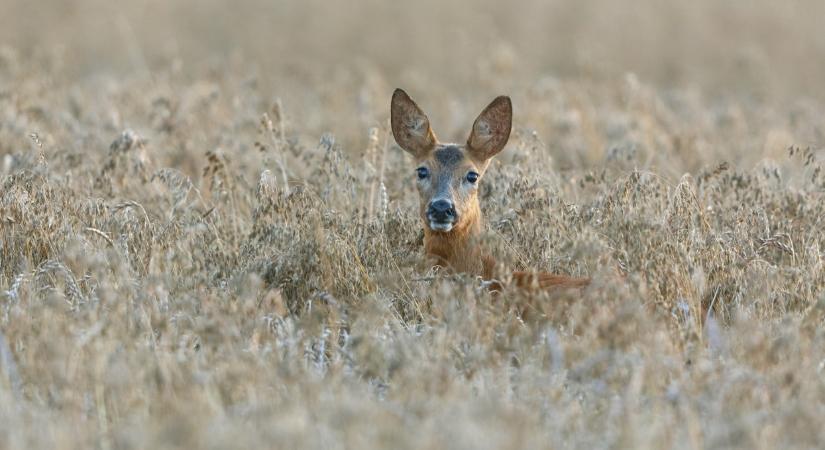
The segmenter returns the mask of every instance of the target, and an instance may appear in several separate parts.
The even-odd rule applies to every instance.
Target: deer
[[[480,277],[490,291],[501,292],[505,284],[495,278],[496,260],[478,244],[483,228],[483,219],[478,197],[479,186],[492,160],[507,145],[512,127],[512,102],[508,96],[498,96],[483,110],[473,123],[469,137],[465,144],[440,143],[431,127],[428,117],[403,89],[395,89],[391,101],[391,130],[396,143],[414,158],[415,164],[414,174],[420,199],[419,215],[423,222],[425,254],[431,262],[452,271]],[[583,288],[590,284],[590,279],[543,272],[527,271],[515,271],[510,278],[517,288],[545,290]]]

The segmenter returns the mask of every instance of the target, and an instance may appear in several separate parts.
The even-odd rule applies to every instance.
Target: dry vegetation
[[[217,2],[23,2],[2,2],[0,65],[0,448],[490,448],[816,448],[825,444],[825,267],[825,103],[825,36],[815,22],[825,16],[823,2],[636,2],[620,8],[615,2],[394,2],[245,2],[230,7]],[[482,204],[488,223],[485,239],[507,265],[595,277],[594,287],[582,293],[528,296],[513,291],[494,299],[472,278],[430,272],[423,264],[412,165],[388,133],[389,97],[395,86],[405,87],[430,114],[436,133],[446,139],[463,139],[478,111],[498,93],[511,94],[516,110],[513,138],[483,181]]]

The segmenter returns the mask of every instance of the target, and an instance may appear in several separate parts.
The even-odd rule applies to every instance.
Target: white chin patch
[[[431,230],[441,232],[448,232],[453,228],[453,224],[451,223],[446,223],[436,222],[430,221],[429,225]]]

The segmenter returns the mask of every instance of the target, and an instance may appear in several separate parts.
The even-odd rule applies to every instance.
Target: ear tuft
[[[393,94],[391,102],[391,126],[394,137],[399,146],[416,157],[422,157],[431,151],[435,146],[436,138],[430,126],[429,119],[413,100],[401,89],[396,89]]]
[[[490,103],[482,112],[475,121],[467,143],[468,149],[475,159],[484,161],[494,156],[504,148],[509,138],[512,126],[512,104],[510,98],[506,96],[499,96]]]

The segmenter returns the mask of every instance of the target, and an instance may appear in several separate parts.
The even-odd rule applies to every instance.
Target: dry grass
[[[642,2],[633,10],[609,2],[496,4],[439,6],[435,1],[393,6],[378,1],[349,6],[288,2],[278,7],[251,1],[240,5],[138,2],[121,8],[91,1],[70,4],[5,2],[0,83],[0,448],[816,448],[825,444],[825,266],[825,105],[821,104],[825,41],[814,20],[822,2],[749,2],[747,6],[707,0],[683,5]],[[594,287],[581,294],[489,296],[473,278],[431,273],[423,263],[411,164],[388,134],[389,96],[394,86],[404,86],[430,114],[441,137],[462,139],[478,111],[497,93],[512,94],[516,111],[514,136],[483,182],[482,204],[488,223],[485,241],[508,266],[594,276]]]

